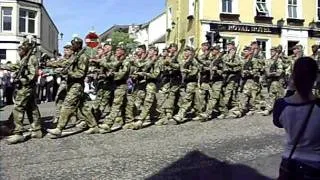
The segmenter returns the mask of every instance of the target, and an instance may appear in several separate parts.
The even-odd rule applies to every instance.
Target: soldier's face
[[[98,55],[102,55],[104,52],[102,48],[98,48],[97,51]]]
[[[64,50],[64,54],[68,57],[70,57],[73,53],[74,52],[70,49],[72,48],[65,48]]]
[[[119,48],[115,51],[117,52],[114,54],[118,57],[122,57],[124,54],[124,50]]]
[[[203,44],[202,49],[203,52],[208,50],[210,48],[206,45],[204,45]]]
[[[188,51],[184,51],[184,58],[187,59],[192,55],[190,54],[192,54],[190,50],[186,50]]]
[[[177,49],[176,47],[172,47],[169,49],[170,53],[174,53],[178,50]]]
[[[271,50],[271,57],[274,57],[277,53],[277,51],[275,50]]]
[[[234,48],[234,45],[232,44],[228,44],[227,47],[227,51],[229,51]]]
[[[293,52],[295,55],[301,52],[300,51],[297,47],[296,49],[293,50]]]
[[[163,50],[165,51],[162,51],[162,56],[167,56],[168,55],[168,51],[167,50]]]
[[[103,50],[106,54],[107,53],[111,51],[112,50],[112,46],[108,45],[104,45]]]
[[[312,47],[312,52],[315,52],[313,53],[317,52],[318,48],[319,47]]]
[[[73,51],[77,51],[81,49],[82,47],[82,43],[77,43],[77,42],[73,44],[72,45],[72,49]]]
[[[145,52],[144,49],[141,48],[137,48],[136,52],[138,53],[136,54],[140,56]]]
[[[22,46],[18,48],[18,53],[20,57],[22,57],[26,55],[27,51],[25,47],[23,46]]]
[[[148,56],[154,56],[155,52],[154,49],[150,49],[148,52]]]
[[[218,54],[220,52],[218,50],[214,49],[212,51],[212,55],[214,55],[214,56]]]

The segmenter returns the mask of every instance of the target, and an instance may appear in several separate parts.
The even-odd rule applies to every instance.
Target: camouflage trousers
[[[59,120],[57,126],[60,130],[64,129],[73,114],[74,115],[75,113],[79,114],[80,113],[83,118],[86,122],[89,127],[92,128],[97,126],[97,124],[93,115],[92,111],[92,107],[88,105],[84,93],[83,85],[79,83],[75,83],[68,85],[67,94],[61,108]]]
[[[145,121],[146,120],[150,120],[150,118],[154,116],[152,109],[153,111],[153,104],[155,103],[156,99],[157,88],[155,83],[151,82],[152,83],[148,83],[146,87],[146,93],[142,108],[141,112],[139,116],[139,120]]]
[[[103,84],[97,91],[96,99],[94,100],[93,105],[94,114],[97,120],[98,120],[101,118],[103,118],[110,113],[111,107],[110,100],[111,102],[113,88],[111,83],[107,83],[109,84]]]
[[[229,110],[228,109],[229,105],[230,106],[232,107],[237,106],[237,92],[239,85],[237,81],[233,80],[231,80],[224,85],[222,93],[223,93],[223,100],[222,98],[223,103],[227,106],[223,107],[222,107],[224,114],[227,114]]]
[[[281,81],[272,81],[270,85],[269,92],[269,96],[266,100],[266,106],[267,104],[266,110],[269,110],[267,111],[272,112],[274,103],[275,103],[276,99],[277,99],[283,96],[284,92],[284,91],[280,82]]]
[[[60,117],[60,112],[62,105],[67,93],[67,82],[65,81],[61,81],[61,82],[57,91],[56,98],[55,96],[56,110],[55,117],[58,121],[59,115]]]
[[[213,111],[224,113],[223,112],[225,106],[224,101],[220,98],[222,98],[221,94],[223,83],[223,81],[216,81],[211,85],[208,83],[202,83],[199,91],[196,92],[198,92],[195,104],[199,112],[203,112],[207,117],[211,117]],[[206,96],[207,98],[207,103],[206,100]]]
[[[125,111],[126,123],[129,123],[134,121],[136,116],[141,113],[142,108],[144,99],[145,99],[146,94],[145,89],[145,84],[138,84],[134,90],[133,92],[127,93],[127,105],[126,103]]]
[[[171,119],[173,116],[175,105],[177,99],[177,95],[179,91],[180,87],[181,86],[177,83],[168,83],[170,82],[163,84],[160,88],[157,99],[158,100],[158,104],[157,107],[160,114],[159,120],[160,119]]]
[[[124,120],[123,119],[123,110],[125,102],[125,98],[127,93],[127,88],[128,90],[127,84],[116,85],[114,92],[114,96],[110,113],[106,116],[104,120],[104,124],[106,124],[111,127],[115,122],[123,124]]]
[[[182,98],[181,96],[182,101],[178,112],[174,117],[175,120],[179,122],[182,122],[185,117],[187,112],[191,109],[195,97],[196,91],[198,88],[198,86],[196,82],[190,82],[186,84],[185,94]]]
[[[35,85],[34,87],[28,86],[22,86],[21,88],[17,90],[17,94],[16,94],[14,106],[12,114],[15,127],[13,133],[16,134],[22,134],[23,132],[23,127],[24,113],[26,112],[27,115],[31,125],[31,129],[32,131],[36,131],[41,130],[41,126],[40,113],[38,107],[36,103],[35,90]]]
[[[247,79],[249,80],[246,80],[244,85],[243,88],[242,93],[240,93],[239,98],[238,106],[234,108],[238,110],[238,114],[234,111],[232,111],[238,115],[238,117],[244,115],[242,114],[248,111],[255,111],[257,110],[256,101],[259,90],[260,87],[258,82],[256,82],[252,79]]]

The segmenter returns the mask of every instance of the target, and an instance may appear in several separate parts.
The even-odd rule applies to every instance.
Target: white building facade
[[[0,12],[1,16],[0,21],[0,58],[1,62],[11,61],[12,62],[16,62],[19,58],[17,51],[20,43],[26,35],[32,35],[37,38],[37,43],[40,43],[39,49],[41,53],[46,53],[50,56],[53,57],[57,54],[58,50],[58,30],[54,23],[47,12],[43,4],[42,0],[0,0]]]
[[[130,37],[134,38],[135,40],[141,44],[143,44],[147,47],[151,45],[153,45],[157,47],[160,51],[165,48],[166,44],[165,42],[166,30],[166,14],[162,13],[150,21],[148,23],[137,26],[138,25],[133,25],[129,27],[129,31]]]

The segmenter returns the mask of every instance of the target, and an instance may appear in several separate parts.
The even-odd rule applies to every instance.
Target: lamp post
[[[58,38],[59,43],[58,41],[58,43],[59,45],[57,46],[62,47],[63,46],[62,43],[64,34],[62,32],[59,34],[60,38]],[[60,54],[61,51],[59,50],[62,48],[57,48],[59,49],[57,54]]]

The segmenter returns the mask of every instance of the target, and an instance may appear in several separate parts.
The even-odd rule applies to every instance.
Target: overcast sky
[[[115,24],[138,24],[147,22],[164,11],[165,7],[165,0],[44,0],[44,4],[51,17],[60,31],[64,34],[63,40],[59,47],[63,46],[67,42],[71,40],[73,34],[79,34],[83,38],[93,28],[99,35]]]

